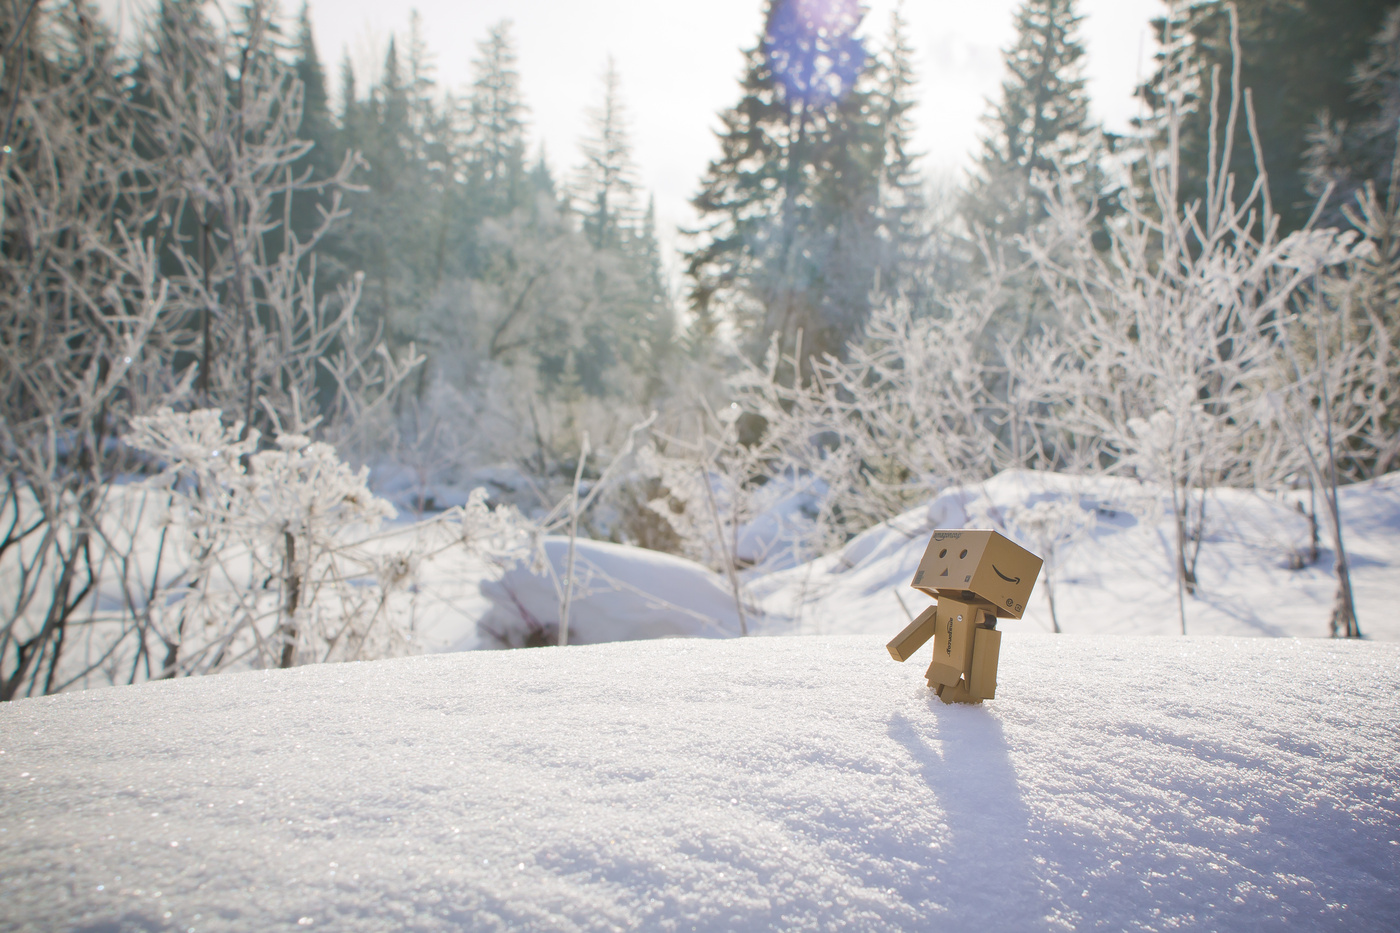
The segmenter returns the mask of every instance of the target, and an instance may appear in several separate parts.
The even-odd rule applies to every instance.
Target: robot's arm
[[[937,604],[927,608],[893,639],[887,646],[890,655],[897,661],[904,662],[935,635]]]

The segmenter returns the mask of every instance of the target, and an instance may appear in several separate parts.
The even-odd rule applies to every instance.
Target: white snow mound
[[[702,565],[662,552],[584,539],[576,539],[568,643],[572,645],[666,637],[723,637],[739,635],[741,630],[732,589],[717,574]],[[568,564],[569,539],[549,536],[542,545],[549,564],[537,570],[522,561],[495,578],[482,579],[479,592],[492,603],[489,612],[478,621],[477,630],[486,646],[556,645]]]
[[[1395,930],[1400,908],[1400,758],[1396,752],[1400,645],[1291,639],[1050,636],[1011,632],[1004,639],[998,699],[979,707],[945,707],[923,686],[921,656],[899,666],[875,636],[656,641],[516,652],[476,652],[100,689],[4,705],[0,723],[0,930],[577,930],[957,929],[970,930]]]

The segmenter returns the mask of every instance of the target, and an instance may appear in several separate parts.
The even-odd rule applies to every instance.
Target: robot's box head
[[[934,597],[942,596],[988,609],[998,617],[1018,619],[1022,617],[1027,602],[1042,565],[1042,560],[993,530],[939,531],[934,533],[912,582],[913,587]]]

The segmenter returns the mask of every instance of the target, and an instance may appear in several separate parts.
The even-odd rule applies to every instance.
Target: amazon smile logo
[[[993,563],[992,568],[999,578],[1007,582],[1018,586],[1021,582],[1021,577],[1012,578],[1002,573]]]

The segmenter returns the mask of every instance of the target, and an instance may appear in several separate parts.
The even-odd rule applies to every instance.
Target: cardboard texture
[[[894,659],[901,662],[906,660],[929,640],[935,634],[937,605],[927,608],[891,641],[887,645],[887,649]]]
[[[992,530],[935,531],[910,585],[937,600],[886,645],[891,656],[898,661],[905,661],[932,637],[934,655],[925,675],[929,685],[943,702],[976,704],[995,698],[1001,635],[995,628],[998,617],[1021,619],[1042,565],[1041,559]]]
[[[951,686],[940,686],[937,691],[940,700],[947,704],[957,703],[978,704],[982,702],[980,698],[973,697],[969,692],[965,683],[961,682]]]
[[[978,613],[969,605],[949,599],[940,599],[937,605],[937,618],[934,638],[933,659],[926,676],[933,682],[949,685],[956,684],[970,666],[973,647],[973,633]]]
[[[971,668],[967,680],[968,692],[974,697],[980,699],[995,699],[996,677],[1002,633],[994,629],[978,627],[974,634],[974,644]]]
[[[1004,618],[1021,618],[1042,565],[1042,560],[993,530],[940,531],[934,533],[916,572],[912,586],[938,599],[946,597],[987,609]]]

